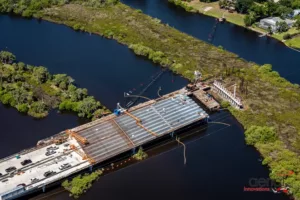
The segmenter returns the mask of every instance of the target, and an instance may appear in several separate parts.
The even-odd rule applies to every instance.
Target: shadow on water
[[[268,169],[260,164],[259,159],[259,154],[251,147],[245,145],[243,141],[243,130],[239,123],[227,112],[223,112],[212,115],[212,121],[221,121],[232,125],[229,127],[222,125],[211,124],[207,126],[202,126],[184,133],[181,137],[181,141],[184,142],[187,148],[187,164],[183,165],[183,151],[182,146],[178,145],[174,140],[164,143],[146,152],[151,156],[143,162],[136,162],[130,165],[103,176],[94,184],[90,191],[80,198],[84,200],[101,198],[106,199],[118,199],[122,198],[131,199],[149,198],[162,199],[240,199],[270,199],[275,200],[284,199],[288,199],[286,196],[275,194],[271,192],[243,192],[243,187],[248,185],[250,178],[268,178]],[[32,199],[35,200],[47,199],[54,200],[59,200],[68,199],[68,194],[60,188],[38,196]]]
[[[258,37],[258,33],[246,29],[227,22],[223,24],[219,24],[215,36],[213,43],[216,46],[221,46],[247,60],[260,64],[268,63],[273,65],[273,69],[277,71],[291,82],[300,83],[300,76],[298,76],[300,59],[300,53],[293,50],[287,47],[282,43],[274,39],[266,37]],[[177,7],[166,0],[123,0],[121,1],[130,6],[141,10],[145,13],[154,17],[161,19],[163,23],[165,23],[177,29],[200,39],[208,42],[208,37],[211,32],[215,22],[215,18],[203,15],[192,13],[187,13],[184,9]]]
[[[221,121],[232,124],[225,130],[223,125],[213,125],[197,134],[204,139],[191,138],[183,141],[187,143],[187,165],[183,166],[182,147],[173,144],[152,151],[154,156],[144,161],[102,177],[82,199],[118,199],[123,198],[130,199],[150,198],[163,199],[193,199],[197,198],[206,199],[258,199],[285,199],[285,197],[267,192],[243,192],[243,187],[248,184],[250,177],[268,177],[268,170],[258,162],[259,156],[258,152],[244,144],[243,130],[233,117],[224,111],[211,116],[212,120]],[[127,47],[123,46],[112,40],[104,39],[98,36],[75,32],[69,28],[61,25],[56,25],[45,21],[27,20],[5,16],[0,16],[0,26],[6,28],[1,30],[0,49],[7,49],[16,54],[18,60],[32,64],[46,66],[51,73],[65,73],[73,77],[80,86],[88,88],[91,95],[93,95],[111,110],[115,107],[116,103],[124,101],[123,93],[135,89],[137,93],[161,68],[133,54]],[[63,114],[58,114],[54,111],[45,119],[37,121],[27,116],[22,116],[14,109],[7,109],[0,105],[1,135],[0,147],[1,157],[9,155],[22,149],[36,144],[37,140],[47,137],[67,128],[73,127],[81,123],[75,115]],[[157,97],[157,88],[162,85],[162,94],[170,92],[180,88],[187,84],[186,80],[167,71],[144,95],[152,98]],[[68,199],[68,193],[61,193],[44,199]],[[156,0],[147,1],[149,5],[158,5]],[[168,15],[173,14],[166,11]]]

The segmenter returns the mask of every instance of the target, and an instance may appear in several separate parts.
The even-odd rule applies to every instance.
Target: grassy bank
[[[58,23],[65,24],[69,26],[98,34],[108,38],[112,38],[129,47],[138,55],[144,56],[156,63],[160,63],[163,66],[168,67],[175,72],[181,74],[185,77],[191,79],[193,75],[193,70],[200,70],[204,75],[206,79],[211,79],[222,76],[225,83],[230,84],[234,82],[238,84],[239,92],[243,98],[246,105],[246,111],[238,111],[231,109],[232,112],[243,125],[246,129],[255,130],[252,132],[246,132],[246,135],[257,134],[257,129],[249,129],[254,126],[262,127],[263,131],[265,127],[273,129],[275,134],[274,138],[268,139],[253,137],[257,140],[251,140],[253,145],[261,152],[264,157],[263,164],[268,164],[271,168],[271,177],[278,181],[282,178],[279,174],[283,171],[288,170],[294,170],[294,174],[286,178],[286,181],[290,186],[295,197],[300,198],[300,173],[299,165],[300,135],[299,137],[300,126],[298,122],[300,114],[300,90],[298,85],[292,84],[281,77],[268,66],[259,67],[252,63],[247,62],[241,59],[236,55],[210,45],[178,31],[162,23],[158,20],[145,15],[140,12],[122,4],[100,8],[93,8],[75,4],[67,5],[49,8],[43,11],[43,18]]]
[[[244,27],[256,32],[264,34],[267,34],[267,31],[258,27],[255,25],[249,26],[251,27],[246,27],[244,21],[245,14],[241,14],[236,12],[231,13],[226,10],[220,8],[219,6],[219,2],[212,2],[210,3],[202,2],[198,0],[193,0],[189,2],[188,1],[176,0],[169,0],[169,2],[174,3],[174,4],[183,8],[187,11],[190,12],[196,12],[213,17],[218,18],[225,16],[226,20],[227,21],[236,25]],[[275,33],[271,35],[270,36],[278,40],[283,42],[286,45],[293,48],[299,48],[300,50],[300,31],[295,28],[292,28],[286,32],[282,33]],[[283,36],[285,35],[288,34],[293,35],[297,34],[299,35],[292,38],[293,39],[284,40]]]
[[[56,74],[54,75],[50,74],[46,68],[41,66],[35,66],[27,65],[21,62],[15,62],[15,56],[9,52],[1,51],[0,54],[0,102],[7,105],[14,107],[20,112],[25,113],[36,118],[42,118],[47,116],[50,109],[58,108],[61,110],[67,110],[76,112],[81,117],[92,118],[108,112],[108,110],[92,97],[88,95],[87,89],[78,88],[73,84],[75,80],[65,74]]]
[[[281,181],[281,175],[290,170],[294,171],[293,175],[286,177],[286,183],[290,186],[294,196],[300,199],[300,160],[299,156],[300,150],[300,126],[299,122],[300,110],[300,92],[299,85],[292,84],[283,78],[268,65],[261,67],[241,59],[236,55],[213,46],[174,29],[162,23],[157,19],[152,18],[140,12],[120,3],[115,5],[108,5],[100,7],[91,7],[73,3],[44,9],[39,14],[42,18],[54,22],[67,25],[75,29],[95,33],[105,37],[114,39],[130,48],[136,53],[164,66],[185,77],[191,79],[195,70],[201,71],[207,81],[222,77],[225,84],[237,83],[239,93],[244,100],[245,110],[239,111],[229,108],[246,129],[246,139],[247,143],[255,146],[264,157],[263,164],[268,164],[271,168],[271,177],[276,180]]]
[[[194,70],[201,68],[201,71],[208,77],[220,72],[219,66],[226,65],[232,65],[239,67],[250,64],[243,61],[236,55],[214,47],[206,43],[196,39],[164,24],[160,23],[160,20],[148,16],[123,4],[120,3],[114,6],[108,6],[100,8],[95,8],[87,7],[77,4],[70,4],[62,6],[49,8],[43,11],[43,18],[50,21],[67,25],[76,29],[79,27],[83,30],[101,35],[108,38],[112,38],[125,45],[131,48],[136,54],[148,57],[152,61],[166,67],[168,67],[175,72],[182,74],[186,77],[192,78]]]

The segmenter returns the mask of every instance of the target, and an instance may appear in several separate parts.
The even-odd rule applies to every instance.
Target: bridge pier
[[[90,172],[94,171],[93,170],[93,166],[92,164],[89,168]]]
[[[132,154],[134,155],[136,152],[136,147],[132,149]]]
[[[170,133],[170,135],[173,139],[174,136],[174,131]]]
[[[46,185],[44,184],[42,188],[43,193],[45,193],[46,189]]]

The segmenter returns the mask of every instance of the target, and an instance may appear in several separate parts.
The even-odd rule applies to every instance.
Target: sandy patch
[[[214,7],[205,7],[204,10],[204,12],[206,12],[212,9]]]

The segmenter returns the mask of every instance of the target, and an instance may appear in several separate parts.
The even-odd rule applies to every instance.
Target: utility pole
[[[197,69],[195,72],[194,70],[194,79],[195,83],[196,83],[201,79],[202,75]]]
[[[234,98],[236,98],[236,84],[234,84]]]

